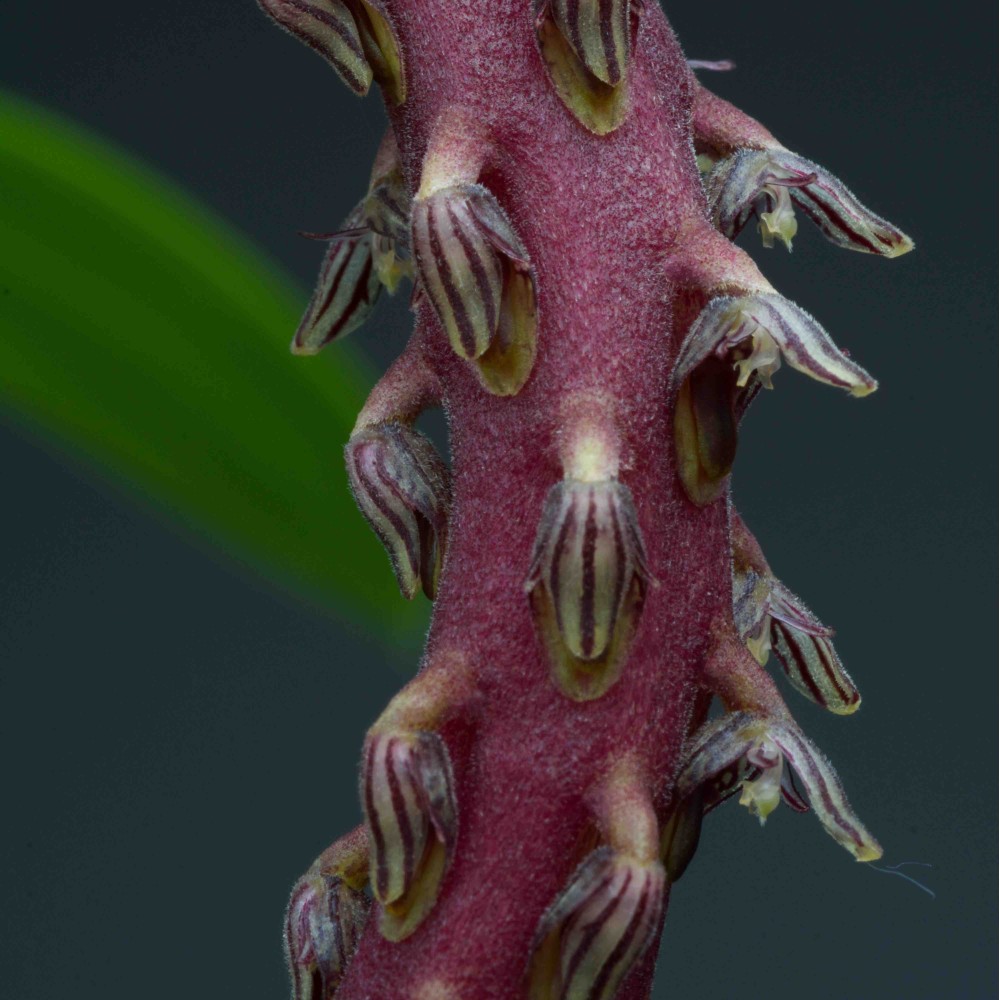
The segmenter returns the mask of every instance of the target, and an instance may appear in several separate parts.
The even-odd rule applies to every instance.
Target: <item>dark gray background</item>
[[[932,861],[935,870],[913,870],[938,892],[936,901],[900,880],[852,863],[811,818],[779,811],[764,830],[733,805],[712,816],[697,860],[673,896],[660,963],[657,997],[973,998],[995,996],[995,655],[992,556],[995,214],[992,37],[967,4],[920,15],[910,2],[807,4],[669,4],[674,25],[691,57],[736,59],[740,69],[709,84],[765,121],[789,146],[826,165],[917,240],[918,252],[892,263],[834,250],[804,224],[793,255],[753,250],[776,287],[811,311],[883,384],[874,398],[857,403],[786,370],[747,422],[735,483],[737,502],[780,575],[838,630],[838,648],[866,697],[861,714],[841,721],[795,699],[798,720],[835,761],[857,809],[886,847],[886,862]],[[2,630],[3,898],[0,932],[0,993],[13,998],[206,997],[273,998],[286,992],[278,934],[288,885],[328,841],[357,821],[355,766],[364,730],[412,667],[417,653],[392,663],[371,640],[248,577],[148,515],[136,498],[7,420],[0,442],[6,484]],[[316,57],[269,25],[250,2],[7,4],[0,25],[0,81],[114,138],[201,196],[310,286],[321,252],[294,232],[334,228],[362,190],[383,122],[377,97],[358,103]],[[408,326],[404,295],[356,338],[382,365],[402,346]],[[340,477],[339,442],[331,442],[331,476]]]

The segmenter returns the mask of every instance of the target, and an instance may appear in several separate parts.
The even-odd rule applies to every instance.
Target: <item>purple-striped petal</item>
[[[429,440],[413,429],[398,423],[386,423],[363,429],[353,435],[345,450],[350,486],[361,511],[387,550],[403,597],[411,600],[421,588],[433,600],[445,550],[451,497],[449,472]]]
[[[497,252],[524,271],[530,268],[530,261],[527,251],[508,218],[493,195],[482,185],[468,185],[463,190],[468,209],[482,233]]]
[[[625,975],[654,939],[661,915],[665,882],[664,871],[659,862],[646,863],[602,847],[591,854],[574,873],[567,888],[543,916],[536,933],[529,976],[528,997],[532,1000],[563,998],[577,1000],[611,1000]]]
[[[347,217],[343,231],[331,235],[315,290],[293,338],[291,349],[295,355],[314,355],[330,342],[345,336],[362,325],[376,304],[382,286],[373,264],[370,236],[366,226],[363,206],[359,206]]]
[[[900,256],[913,248],[913,242],[895,227],[870,211],[835,177],[820,166],[784,149],[749,149],[743,148],[719,162],[704,181],[714,223],[724,235],[735,239],[752,215],[757,215],[764,246],[772,246],[775,238],[782,240],[789,250],[796,231],[793,202],[816,224],[830,241],[841,247],[888,257]]]
[[[292,981],[292,1000],[332,1000],[348,963],[355,950],[368,914],[370,903],[364,892],[351,888],[344,880],[331,874],[312,872],[300,879],[293,890],[285,918],[284,935],[285,954]]]
[[[819,634],[800,629],[777,617],[772,609],[770,632],[772,649],[790,682],[801,694],[835,714],[851,714],[860,707],[861,697],[856,686],[844,668],[827,634]]]
[[[549,0],[549,10],[555,23],[579,59],[597,79],[612,86],[617,84],[625,77],[631,48],[630,0]]]
[[[404,102],[406,95],[406,82],[401,49],[386,14],[384,0],[344,0],[353,13],[364,53],[374,78],[382,88],[388,103],[399,105]]]
[[[858,709],[861,699],[857,688],[844,668],[832,645],[833,630],[823,624],[794,593],[773,576],[756,541],[738,516],[734,516],[732,536],[733,552],[732,593],[733,619],[738,635],[761,665],[765,664],[772,649],[792,685],[812,701],[837,714],[850,714]]]
[[[806,606],[803,602],[782,583],[772,576],[769,580],[769,591],[767,601],[767,609],[771,617],[781,621],[798,631],[811,635],[829,637],[834,634],[834,630],[824,625]]]
[[[828,833],[860,861],[873,861],[881,857],[882,848],[854,814],[848,802],[843,788],[831,764],[795,725],[778,721],[771,721],[768,734],[781,751],[801,782],[810,805]]]
[[[452,854],[457,830],[457,821],[450,761],[446,747],[440,737],[431,732],[373,733],[367,741],[362,767],[362,801],[371,840],[371,883],[373,894],[383,907],[382,934],[397,941],[411,934],[434,904],[441,879]]]
[[[782,771],[781,784],[781,793],[783,802],[795,812],[804,813],[809,811],[809,803],[796,784],[793,770],[786,768]]]
[[[700,365],[712,356],[731,360],[739,371],[737,385],[744,386],[754,374],[767,386],[779,363],[778,352],[795,369],[821,382],[846,389],[856,396],[864,396],[877,389],[877,383],[868,373],[839,350],[819,323],[797,305],[775,293],[762,293],[744,296],[718,296],[708,303],[693,324],[680,352],[674,374],[675,384],[681,386]]]

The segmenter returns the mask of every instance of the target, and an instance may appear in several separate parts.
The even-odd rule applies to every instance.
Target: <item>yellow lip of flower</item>
[[[773,248],[775,239],[779,239],[790,252],[792,248],[792,241],[797,232],[798,226],[791,197],[787,186],[779,184],[767,184],[763,190],[765,201],[772,206],[767,212],[758,207],[758,228],[761,235],[763,245],[767,248]]]

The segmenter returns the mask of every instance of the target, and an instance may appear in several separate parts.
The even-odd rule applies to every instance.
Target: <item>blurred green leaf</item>
[[[359,515],[347,491],[341,451],[373,375],[350,347],[334,347],[332,360],[293,358],[286,347],[307,297],[216,217],[166,180],[76,126],[18,98],[0,93],[0,405],[7,415],[97,463],[100,471],[191,531],[277,583],[364,627],[378,627],[383,638],[409,644],[427,609],[400,600],[387,560]]]

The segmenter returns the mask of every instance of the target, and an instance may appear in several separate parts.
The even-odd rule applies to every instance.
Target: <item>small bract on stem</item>
[[[285,926],[294,1000],[487,1000],[605,1000],[648,997],[668,892],[694,858],[704,815],[735,795],[763,823],[779,804],[815,813],[825,830],[860,862],[879,858],[882,849],[856,816],[831,765],[803,733],[764,667],[772,653],[791,687],[834,714],[852,714],[861,698],[831,644],[832,633],[775,575],[732,504],[739,425],[783,365],[860,398],[878,384],[805,310],[780,294],[732,241],[754,217],[764,244],[791,247],[801,214],[835,245],[891,259],[913,248],[908,237],[863,206],[828,170],[786,149],[767,129],[703,87],[692,70],[727,65],[686,60],[658,5],[637,0],[510,0],[470,7],[439,0],[260,0],[268,14],[324,57],[355,92],[380,85],[390,120],[365,192],[329,244],[314,295],[293,340],[293,352],[309,355],[361,326],[385,291],[412,279],[416,327],[408,346],[371,393],[346,448],[348,478],[362,513],[385,546],[404,598],[423,592],[435,605],[421,669],[369,730],[361,758],[361,827],[325,851],[296,887]],[[433,405],[444,408],[450,431],[449,463],[413,425]],[[709,719],[713,697],[726,712]]]

